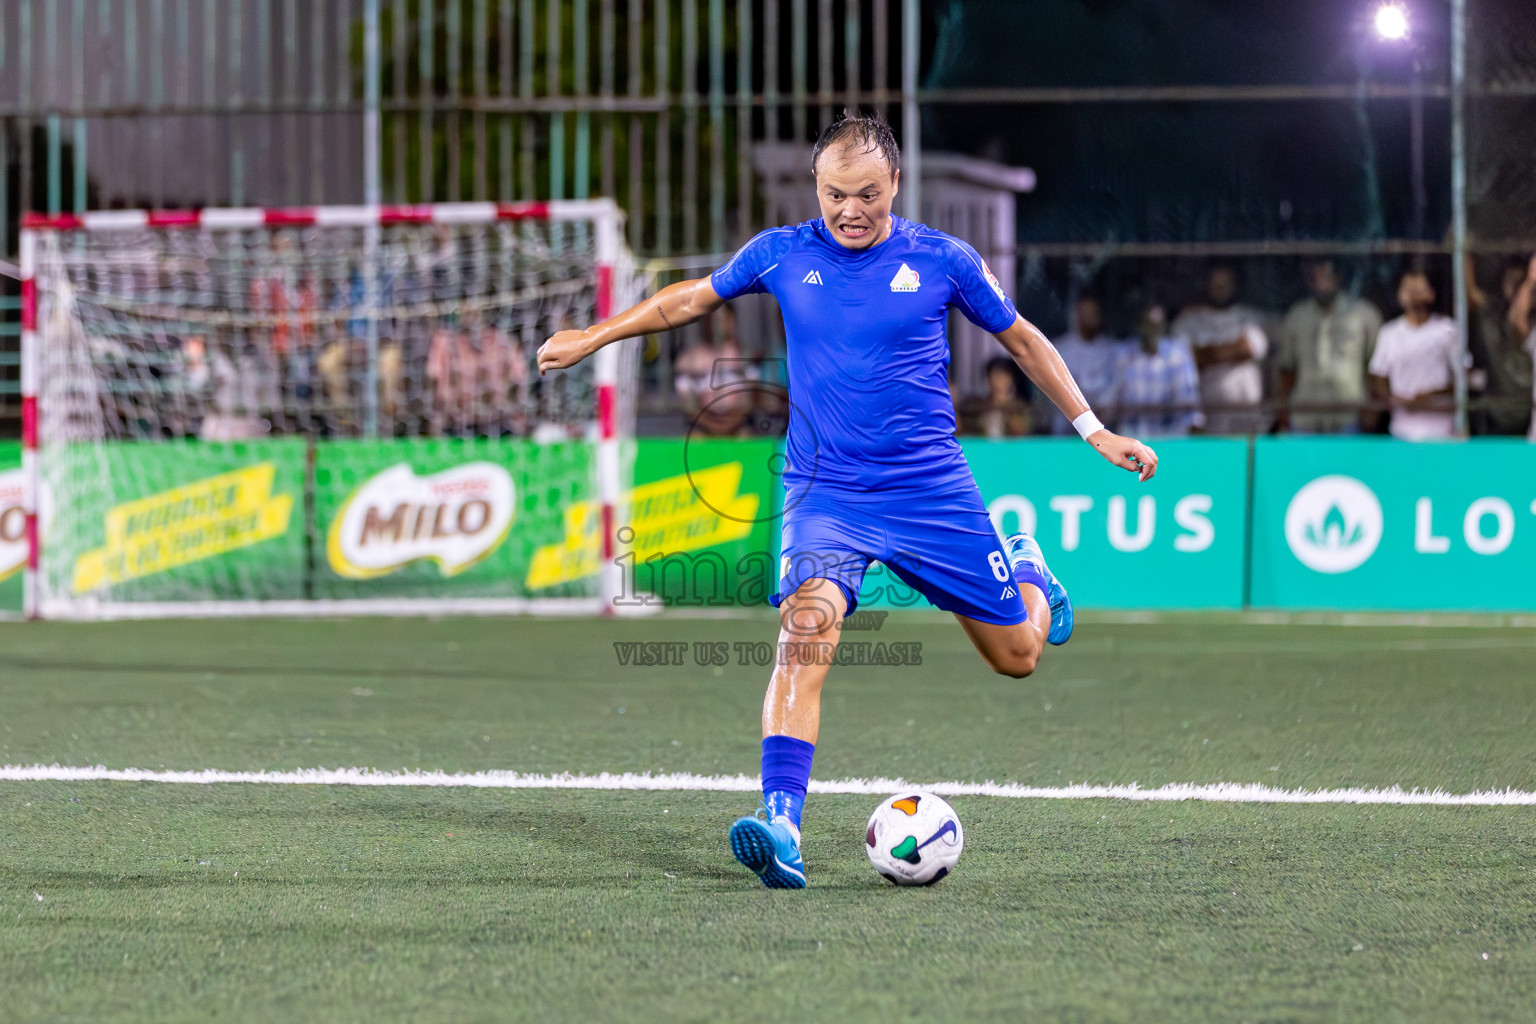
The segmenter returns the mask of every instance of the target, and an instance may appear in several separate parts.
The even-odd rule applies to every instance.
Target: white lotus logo
[[[400,463],[372,477],[349,496],[331,526],[326,540],[329,565],[338,575],[355,580],[382,576],[417,560],[434,559],[444,577],[458,574],[489,555],[507,536],[514,517],[516,490],[508,470],[490,462],[473,462],[419,478],[408,464]]]
[[[1342,475],[1330,475],[1315,479],[1300,489],[1288,505],[1284,522],[1285,536],[1292,552],[1304,565],[1318,572],[1336,574],[1353,570],[1370,558],[1379,545],[1383,530],[1383,512],[1374,491],[1357,479]]]

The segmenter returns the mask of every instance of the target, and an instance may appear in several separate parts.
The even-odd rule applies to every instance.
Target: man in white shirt
[[[1084,292],[1077,297],[1073,330],[1055,340],[1055,346],[1089,404],[1113,423],[1115,410],[1113,406],[1117,385],[1117,368],[1120,358],[1132,348],[1127,342],[1112,339],[1104,335],[1102,310],[1098,298]],[[1067,435],[1074,433],[1070,424],[1060,412],[1051,406],[1049,412],[1052,434]]]
[[[1237,303],[1238,283],[1236,269],[1226,264],[1214,264],[1207,271],[1205,303],[1192,304],[1174,321],[1172,334],[1188,338],[1199,373],[1201,400],[1205,412],[1207,432],[1218,434],[1253,434],[1266,432],[1270,424],[1262,409],[1263,381],[1260,362],[1269,348],[1257,311]]]
[[[1391,405],[1390,433],[1401,440],[1418,441],[1454,437],[1454,369],[1460,353],[1454,321],[1433,311],[1435,292],[1423,270],[1408,270],[1400,277],[1398,300],[1404,315],[1381,326],[1369,365],[1372,388],[1378,401]]]

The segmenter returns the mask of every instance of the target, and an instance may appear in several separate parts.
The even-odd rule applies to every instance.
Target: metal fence
[[[1453,83],[1101,88],[918,88],[944,4],[894,0],[0,0],[0,248],[13,254],[19,213],[93,208],[276,205],[359,202],[367,195],[368,20],[377,18],[378,196],[386,202],[615,197],[627,212],[630,243],[658,280],[711,267],[761,225],[766,200],[753,161],[754,147],[766,142],[806,142],[845,104],[877,108],[891,118],[904,142],[903,209],[921,210],[921,110],[934,119],[963,104],[999,110],[1081,103],[1361,102],[1362,97],[1407,102],[1419,97],[1460,108],[1462,92]],[[1075,276],[1122,253],[1114,243],[1070,238],[1047,246],[1024,243],[1016,251],[1023,274],[1055,260]],[[1440,242],[1375,239],[1345,242],[1234,242],[1226,255],[1299,255],[1341,245],[1364,255],[1446,251]],[[15,333],[0,329],[0,432],[15,428]],[[1467,85],[1468,96],[1536,95],[1530,84],[1504,81]],[[668,342],[651,348],[652,393],[669,394]],[[1198,255],[1198,248],[1172,244],[1125,253],[1136,258]]]

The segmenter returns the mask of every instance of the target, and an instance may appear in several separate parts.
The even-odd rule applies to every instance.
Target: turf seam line
[[[266,771],[108,769],[103,766],[33,765],[0,765],[0,782],[75,781],[109,781],[189,784],[345,785],[371,787],[427,787],[450,788],[758,792],[761,784],[756,776],[659,773],[540,774],[499,771],[460,773],[355,768]],[[997,782],[917,782],[896,778],[813,780],[809,786],[812,793],[880,795],[919,788],[944,796],[988,796],[1019,799],[1104,799],[1149,802],[1199,801],[1233,803],[1422,805],[1443,806],[1536,806],[1536,793],[1511,789],[1454,793],[1439,789],[1387,787],[1381,788],[1285,789],[1259,784],[1229,783],[1193,784],[1183,782],[1145,789],[1138,784],[1114,785],[1071,784],[1049,788]]]

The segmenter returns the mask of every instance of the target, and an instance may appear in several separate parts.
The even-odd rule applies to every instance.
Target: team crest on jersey
[[[904,262],[890,284],[891,292],[916,292],[920,286],[919,275]]]
[[[984,259],[982,264],[986,280],[991,287],[1000,299],[1006,299],[1006,296],[998,280]]]
[[[823,285],[824,283],[818,270],[812,270],[802,279],[802,283],[818,285]]]

